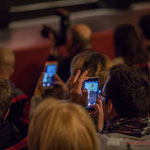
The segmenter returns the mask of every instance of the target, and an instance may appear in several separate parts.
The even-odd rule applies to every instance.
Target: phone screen
[[[57,71],[57,63],[49,63],[45,65],[45,70],[43,78],[43,87],[52,87],[54,84],[54,78]]]
[[[89,109],[91,104],[92,105],[96,104],[98,93],[98,78],[91,78],[89,79],[84,81],[84,87],[83,88],[87,89],[88,95],[87,109],[88,107]]]

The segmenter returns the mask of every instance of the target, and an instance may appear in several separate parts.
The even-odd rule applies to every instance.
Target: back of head
[[[83,24],[77,24],[73,26],[68,30],[68,35],[70,35],[71,42],[71,46],[70,44],[68,49],[69,53],[77,54],[79,52],[83,50],[90,49],[91,49],[91,42],[92,32],[91,30],[87,25]]]
[[[11,76],[14,70],[15,59],[15,55],[14,54],[11,50],[3,48],[0,48],[0,76],[7,79]]]
[[[84,51],[86,52],[82,52],[75,56],[72,61],[71,66],[71,74],[74,75],[78,71],[76,70],[81,70],[83,72],[86,70],[88,70],[88,76],[91,77],[97,77],[99,78],[100,88],[102,88],[108,76],[108,72],[109,70],[112,66],[113,65],[110,59],[106,56],[102,54],[92,51]]]
[[[51,101],[47,99],[47,100],[42,103],[37,109],[31,121],[29,128],[29,149],[32,150],[85,150],[97,150],[98,148],[97,143],[96,132],[93,124],[87,113],[79,106],[75,104],[67,103],[63,103],[56,101]]]
[[[123,24],[125,25],[121,25],[116,28],[114,34],[115,52],[116,57],[123,57],[125,59],[125,63],[128,64],[136,64],[145,63],[147,61],[147,57],[145,53],[146,53],[142,48],[141,40],[140,39],[138,35],[134,26],[127,24]]]
[[[109,74],[109,77],[106,83],[105,88],[105,92],[107,99],[107,100],[111,100],[120,118],[121,117],[129,117],[127,118],[141,116],[147,115],[150,108],[150,79],[148,75],[149,74],[147,74],[138,68],[131,66],[119,65],[115,65],[117,66],[112,67]]]
[[[142,31],[143,36],[147,39],[150,40],[150,14],[146,14],[148,15],[145,15],[141,17],[139,22],[139,26]]]
[[[8,81],[4,79],[0,78],[0,121],[4,120],[8,111],[8,109],[9,109],[12,102],[12,90],[10,86],[9,85]]]

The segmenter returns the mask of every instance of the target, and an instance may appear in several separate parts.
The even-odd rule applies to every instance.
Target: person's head
[[[150,108],[150,79],[148,75],[144,72],[138,68],[131,66],[119,65],[115,65],[117,66],[114,66],[110,69],[109,76],[106,82],[102,91],[103,96],[104,95],[103,99],[104,113],[107,120],[110,120],[114,118],[114,117],[127,118],[142,116],[146,116],[147,115]]]
[[[147,62],[147,58],[148,59],[145,51],[143,50],[141,40],[134,26],[128,24],[124,24],[119,26],[115,29],[114,35],[115,53],[116,57],[123,57],[125,61],[126,64],[138,64]]]
[[[29,146],[29,150],[83,150],[98,150],[96,131],[93,123],[87,112],[80,106],[75,104],[69,103],[62,103],[57,101],[53,101],[48,99],[47,100],[40,104],[36,110],[30,123],[29,127],[28,136]]]
[[[11,105],[13,96],[12,94],[12,90],[10,86],[9,85],[8,81],[5,79],[0,78],[0,121],[2,121],[7,117],[8,111]]]
[[[143,16],[140,18],[139,25],[140,30],[141,28],[142,34],[142,35],[145,39],[150,40],[150,14],[148,14]]]
[[[71,66],[71,75],[76,75],[74,74],[78,71],[76,70],[81,70],[81,72],[85,72],[83,71],[88,70],[88,76],[91,77],[97,77],[99,78],[99,82],[100,88],[102,88],[108,76],[108,72],[109,70],[112,66],[113,65],[110,59],[106,56],[100,53],[99,53],[92,51],[86,51],[82,52],[75,56],[72,61]]]
[[[74,55],[82,51],[87,49],[91,49],[91,44],[92,32],[91,30],[87,25],[83,24],[76,24],[69,28],[67,35],[68,43],[67,42],[68,48],[68,52],[70,55]]]
[[[15,60],[15,56],[13,52],[11,50],[3,48],[0,48],[0,77],[7,79],[9,79],[12,74],[13,74],[14,70]]]

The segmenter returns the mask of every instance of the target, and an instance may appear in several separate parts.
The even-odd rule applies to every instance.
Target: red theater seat
[[[15,145],[9,148],[5,149],[6,150],[18,150],[27,149],[28,144],[27,139],[27,137],[25,138]]]

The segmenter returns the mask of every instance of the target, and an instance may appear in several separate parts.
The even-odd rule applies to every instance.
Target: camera
[[[60,21],[60,30],[58,31],[53,30],[50,26],[46,25],[43,25],[43,29],[41,31],[41,35],[45,38],[50,38],[49,34],[52,33],[54,36],[56,40],[56,46],[62,45],[66,43],[66,32],[70,26],[70,21],[69,12],[67,10],[63,9],[57,9],[56,11],[56,15],[57,15],[61,18]]]

